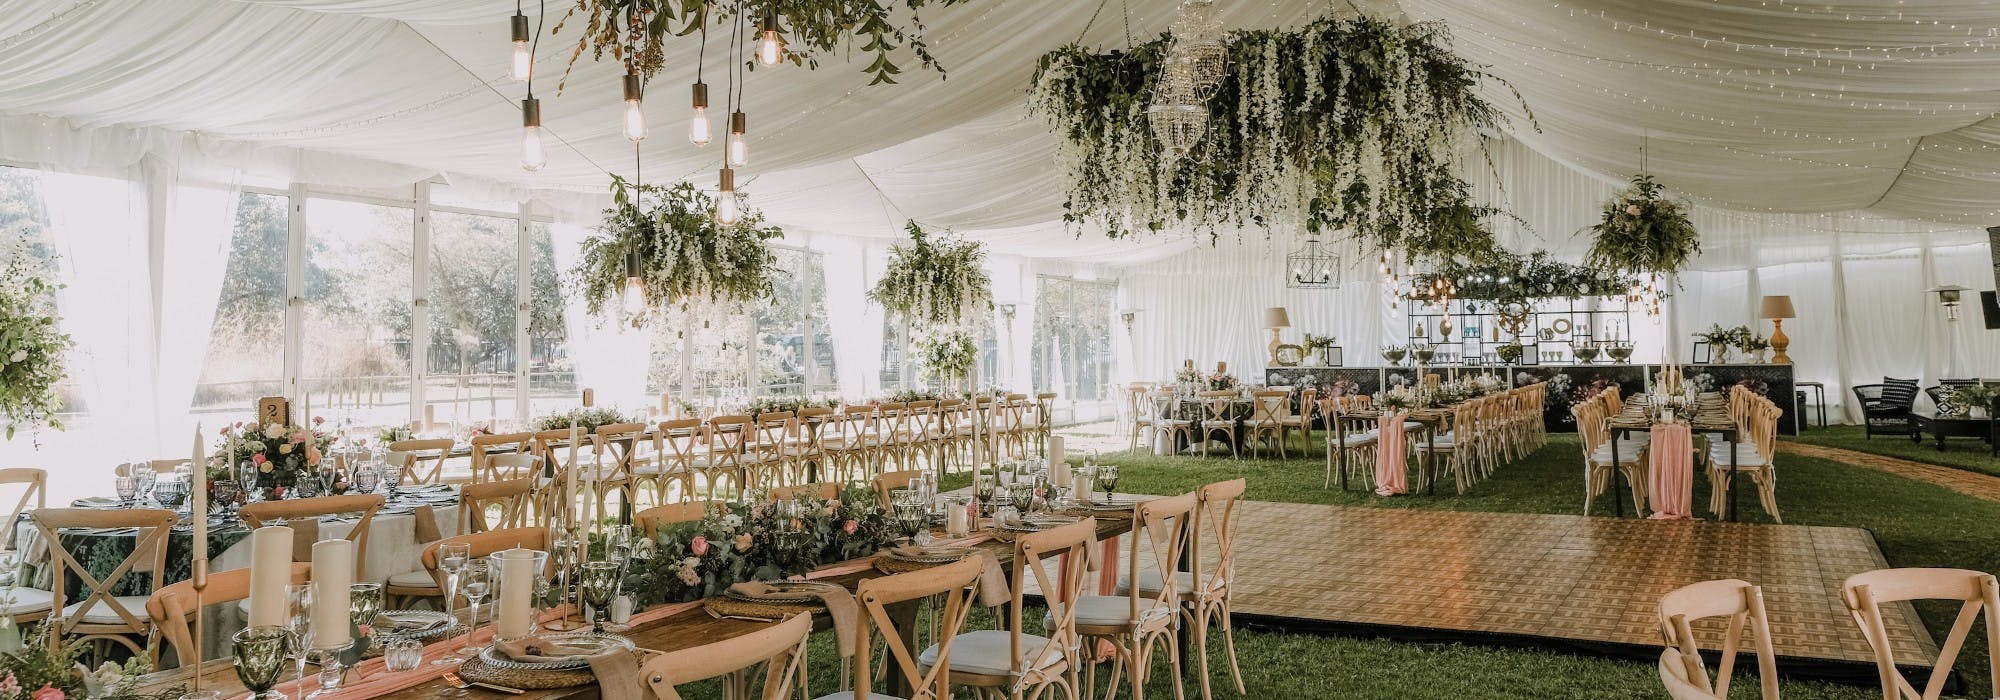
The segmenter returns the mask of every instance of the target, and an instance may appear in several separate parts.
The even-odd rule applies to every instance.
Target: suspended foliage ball
[[[1650,175],[1638,175],[1633,178],[1630,185],[1605,204],[1600,223],[1589,228],[1595,235],[1588,257],[1591,266],[1645,275],[1668,275],[1683,269],[1700,250],[1699,236],[1683,205],[1667,197],[1662,186],[1655,182]]]
[[[762,227],[762,213],[747,209],[734,226],[719,226],[712,215],[715,200],[685,181],[669,186],[630,183],[613,175],[614,203],[592,236],[583,241],[581,259],[572,273],[592,315],[601,316],[619,306],[627,287],[628,255],[637,252],[646,307],[625,317],[635,327],[643,326],[657,311],[673,306],[744,303],[770,296],[776,275],[782,274],[767,241],[783,236],[780,227]]]
[[[907,223],[910,242],[892,247],[884,275],[868,293],[868,298],[895,316],[908,320],[924,331],[962,324],[992,306],[991,281],[984,268],[985,250],[981,243],[954,238],[948,231],[943,238],[932,240],[924,229],[912,220]]]
[[[0,421],[6,422],[5,435],[10,440],[20,428],[33,431],[42,427],[63,428],[57,414],[64,407],[56,387],[66,379],[65,355],[74,343],[62,330],[51,298],[56,286],[17,257],[0,270]]]

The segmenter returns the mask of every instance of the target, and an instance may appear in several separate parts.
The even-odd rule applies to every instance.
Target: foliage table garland
[[[1446,27],[1433,21],[1400,27],[1385,18],[1320,18],[1294,29],[1234,32],[1226,38],[1229,70],[1208,102],[1209,130],[1187,159],[1167,159],[1145,118],[1169,39],[1165,37],[1120,51],[1099,54],[1073,44],[1042,56],[1030,89],[1031,107],[1045,117],[1060,139],[1059,157],[1067,182],[1066,222],[1099,226],[1114,238],[1178,226],[1212,235],[1236,227],[1300,225],[1308,232],[1348,231],[1365,245],[1430,258],[1476,255],[1492,248],[1492,235],[1479,220],[1499,211],[1472,203],[1467,183],[1454,172],[1457,149],[1504,119],[1498,109],[1475,90],[1492,76],[1451,50]]]

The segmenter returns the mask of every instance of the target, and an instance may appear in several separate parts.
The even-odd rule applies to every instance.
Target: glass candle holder
[[[422,662],[422,644],[414,639],[403,638],[386,642],[383,646],[385,668],[391,672],[409,671],[417,668]]]

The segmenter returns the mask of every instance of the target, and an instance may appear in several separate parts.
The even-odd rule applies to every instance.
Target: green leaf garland
[[[767,17],[777,17],[779,32],[786,44],[786,60],[796,65],[817,69],[820,54],[831,54],[857,41],[859,50],[875,55],[863,71],[874,77],[870,84],[895,84],[894,76],[902,72],[890,56],[906,45],[924,67],[945,73],[922,36],[923,24],[918,12],[927,6],[953,6],[970,0],[739,0],[577,0],[557,23],[552,34],[560,34],[573,18],[585,22],[569,61],[570,69],[586,52],[599,61],[608,53],[616,60],[630,63],[648,80],[666,64],[666,39],[696,33],[709,21],[725,26],[741,15],[753,29]],[[908,14],[908,24],[898,24],[891,15],[899,4]]]

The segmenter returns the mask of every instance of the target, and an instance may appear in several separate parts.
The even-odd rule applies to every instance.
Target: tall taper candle
[[[350,587],[353,582],[354,562],[353,543],[344,539],[330,539],[317,542],[312,547],[313,593],[314,597],[310,620],[315,638],[314,646],[319,649],[344,648],[351,643],[350,626]]]
[[[281,626],[285,624],[286,608],[286,587],[289,583],[294,541],[294,529],[284,526],[267,526],[256,529],[252,535],[252,554],[249,594],[249,626]]]
[[[536,580],[543,573],[534,569],[534,550],[517,547],[499,552],[500,569],[499,573],[501,597],[498,603],[497,636],[508,639],[518,639],[530,635],[533,628],[531,596]]]
[[[577,491],[577,457],[581,434],[574,418],[570,426],[568,452],[566,486],[564,493],[565,500],[563,513],[566,521],[573,525],[578,524],[575,502]]]
[[[190,513],[193,526],[192,539],[193,561],[206,561],[208,557],[207,522],[208,491],[205,449],[201,433],[202,429],[197,425],[192,454],[190,476]],[[206,585],[205,579],[197,585]]]

